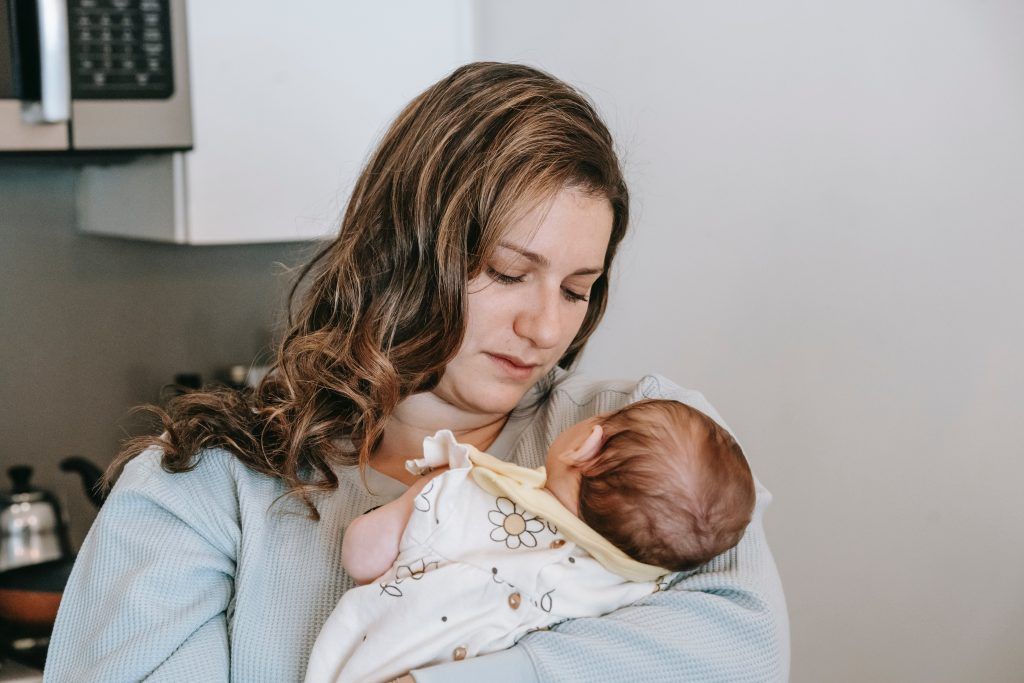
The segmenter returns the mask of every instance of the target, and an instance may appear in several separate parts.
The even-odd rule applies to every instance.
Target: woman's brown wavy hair
[[[584,94],[543,71],[517,64],[478,62],[462,66],[411,101],[389,127],[358,179],[336,237],[303,268],[291,291],[288,331],[276,352],[271,371],[252,392],[217,387],[172,398],[165,410],[147,405],[161,420],[165,434],[129,439],[107,473],[108,484],[127,461],[153,445],[163,449],[162,467],[169,472],[190,471],[203,448],[225,447],[251,469],[281,480],[315,512],[309,493],[336,489],[339,480],[331,466],[356,464],[365,467],[389,417],[401,399],[433,388],[462,343],[465,327],[468,281],[481,271],[507,225],[531,205],[569,187],[607,198],[613,210],[613,226],[603,274],[593,285],[585,321],[558,365],[568,369],[580,353],[605,312],[611,263],[628,224],[628,193],[609,132]]]

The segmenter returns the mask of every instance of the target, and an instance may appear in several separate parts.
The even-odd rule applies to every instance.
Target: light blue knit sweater
[[[370,491],[365,490],[354,467],[340,470],[340,488],[317,502],[323,521],[311,522],[301,505],[288,499],[270,506],[285,489],[278,481],[250,471],[225,450],[205,451],[193,472],[172,475],[160,469],[158,452],[148,451],[129,463],[88,534],[63,597],[44,674],[45,681],[301,681],[316,635],[342,594],[353,584],[339,563],[342,534],[348,523],[366,510],[395,498],[405,489],[399,482],[369,470]],[[772,681],[788,679],[789,643],[787,614],[779,578],[764,535],[761,518],[772,496],[758,483],[755,515],[741,543],[673,587],[604,617],[569,621],[550,631],[534,632],[511,650],[413,672],[418,683],[486,681]],[[646,397],[671,398],[688,403],[722,422],[702,396],[654,375],[635,382],[591,382],[574,375],[561,382],[548,401],[533,411],[516,411],[489,452],[527,467],[540,466],[551,439],[572,423]]]

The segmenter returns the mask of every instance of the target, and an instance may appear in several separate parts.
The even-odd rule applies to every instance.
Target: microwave
[[[35,152],[158,151],[188,150],[193,147],[185,9],[185,0],[0,0],[0,154]]]

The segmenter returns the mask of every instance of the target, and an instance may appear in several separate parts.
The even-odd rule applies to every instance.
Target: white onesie
[[[604,615],[660,589],[658,581],[632,582],[610,571],[546,521],[532,514],[508,497],[488,493],[472,479],[468,447],[458,444],[449,430],[424,440],[424,459],[415,463],[437,466],[446,462],[451,470],[434,478],[415,499],[414,510],[404,531],[395,564],[374,583],[347,590],[323,627],[310,654],[306,682],[385,682],[421,667],[506,649],[527,633],[571,618]]]

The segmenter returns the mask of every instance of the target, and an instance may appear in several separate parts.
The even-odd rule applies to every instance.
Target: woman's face
[[[469,283],[467,330],[462,346],[433,393],[450,404],[466,412],[494,415],[506,414],[515,407],[527,390],[555,366],[579,331],[585,317],[590,288],[602,271],[613,222],[613,213],[609,202],[601,196],[592,196],[575,189],[563,189],[550,204],[540,204],[511,225],[480,275]]]

